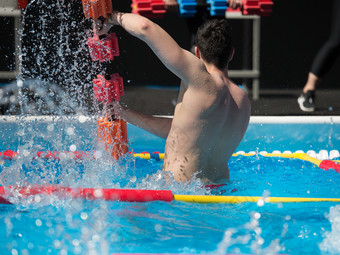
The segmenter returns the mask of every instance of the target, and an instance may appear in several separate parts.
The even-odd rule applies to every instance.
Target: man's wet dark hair
[[[201,25],[198,29],[196,37],[196,44],[201,53],[201,57],[207,62],[213,64],[220,69],[222,69],[227,65],[232,49],[231,32],[231,28],[226,19],[210,19]]]

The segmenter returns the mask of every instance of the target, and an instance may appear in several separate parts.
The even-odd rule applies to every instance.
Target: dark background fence
[[[331,15],[331,1],[327,0],[322,2],[315,0],[301,0],[297,1],[275,0],[272,15],[261,18],[261,74],[260,85],[261,89],[297,89],[302,88],[306,80],[308,71],[315,54],[327,38],[330,30]],[[179,80],[166,69],[153,54],[149,48],[140,41],[130,36],[120,29],[116,29],[119,39],[121,56],[114,61],[121,75],[127,81],[129,86],[148,85],[175,86],[179,85]],[[14,70],[14,45],[13,20],[9,18],[0,18],[1,27],[0,32],[0,70]],[[183,48],[190,48],[190,36],[185,21],[173,12],[160,19],[154,20],[170,33]],[[244,36],[244,26],[241,20],[230,20],[233,30],[234,42],[236,53],[234,60],[231,64],[230,69],[242,69],[243,49],[243,43],[247,43]],[[339,58],[325,79],[322,89],[339,88],[340,68],[340,60]],[[120,10],[129,12],[131,2],[127,0],[114,1],[114,6],[118,4]],[[75,13],[81,14],[81,4],[74,0]],[[32,4],[28,7],[33,9],[38,7]],[[9,80],[0,80],[1,83],[9,82]],[[23,43],[29,43],[29,38]]]

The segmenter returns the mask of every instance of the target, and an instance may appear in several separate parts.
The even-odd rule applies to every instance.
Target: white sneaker
[[[297,100],[298,103],[301,110],[307,112],[311,112],[315,111],[315,91],[311,90],[310,90],[306,92],[308,93],[302,93]]]

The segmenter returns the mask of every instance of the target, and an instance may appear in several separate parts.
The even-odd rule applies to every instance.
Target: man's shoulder
[[[194,79],[190,80],[192,81],[188,83],[188,88],[190,87],[198,90],[205,93],[212,95],[215,93],[218,97],[224,89],[225,91],[225,83],[222,81],[217,80],[214,76],[207,72],[208,71],[204,68],[205,69],[199,69],[196,74]]]

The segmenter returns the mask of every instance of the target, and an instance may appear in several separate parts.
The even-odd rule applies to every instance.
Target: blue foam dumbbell
[[[225,16],[225,13],[228,7],[227,6],[227,0],[207,0],[207,3],[210,4],[210,15],[213,16]]]
[[[197,12],[196,8],[197,4],[196,0],[179,0],[176,2],[178,2],[180,14],[183,17],[191,17],[195,16],[196,12]]]

